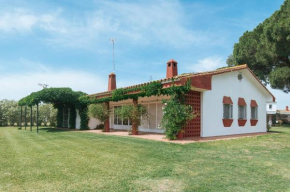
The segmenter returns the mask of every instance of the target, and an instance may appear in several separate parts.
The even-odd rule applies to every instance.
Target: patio
[[[139,132],[139,135],[129,135],[127,130],[122,130],[110,129],[110,132],[104,132],[101,130],[85,130],[81,132],[97,133],[95,134],[111,135],[127,137],[132,137],[150,140],[166,142],[180,144],[187,144],[197,142],[205,142],[221,140],[225,140],[236,139],[244,137],[250,137],[268,134],[273,134],[271,133],[254,133],[244,134],[234,135],[224,136],[208,137],[204,138],[200,137],[194,137],[186,138],[182,140],[170,140],[166,139],[164,134],[157,133]]]

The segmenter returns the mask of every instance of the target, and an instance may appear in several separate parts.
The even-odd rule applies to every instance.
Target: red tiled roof
[[[184,73],[174,77],[173,78],[174,79],[177,80],[190,77],[195,77],[211,75],[216,75],[229,72],[236,71],[244,69],[248,69],[250,72],[257,80],[267,91],[273,98],[273,101],[275,101],[275,97],[272,94],[260,81],[254,74],[247,66],[247,64],[242,64],[244,65],[241,65],[230,67],[221,68],[216,70],[203,72],[195,73]],[[110,94],[114,91],[104,91],[106,92],[102,92],[94,94],[89,95],[87,95],[91,97],[94,96],[98,97],[99,96],[105,96]],[[126,87],[122,87],[125,89],[133,88],[138,87],[149,84],[151,82],[147,82],[145,83],[139,84]],[[171,81],[172,79],[172,78],[163,78],[165,79],[156,80],[156,82],[161,82],[159,83]]]

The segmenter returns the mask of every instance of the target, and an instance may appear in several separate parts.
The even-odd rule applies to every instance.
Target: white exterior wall
[[[88,125],[89,129],[95,129],[97,125],[101,124],[101,122],[97,119],[90,117]]]
[[[267,114],[276,114],[277,108],[276,102],[267,102],[266,108]],[[272,105],[272,107],[270,110],[270,105]]]
[[[250,73],[248,70],[242,70],[243,78],[240,82],[237,77],[239,73],[238,71],[216,75],[212,76],[212,90],[206,91],[201,94],[202,99],[201,110],[201,137],[218,136],[237,134],[251,133],[258,132],[266,132],[266,103],[272,101],[272,98],[259,83]],[[233,122],[231,127],[224,127],[222,119],[223,119],[223,96],[230,96],[233,102]],[[238,97],[244,98],[246,102],[247,106],[247,121],[245,126],[238,126]],[[251,100],[256,100],[258,107],[258,122],[256,126],[251,126],[250,123],[251,113],[251,109],[250,104]]]

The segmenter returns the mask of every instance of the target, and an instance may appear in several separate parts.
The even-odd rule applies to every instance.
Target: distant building
[[[290,111],[288,106],[286,106],[285,110],[277,110],[277,117],[275,118],[280,119],[285,123],[290,123]]]
[[[277,103],[275,102],[267,102],[266,108],[267,114],[267,122],[270,123],[274,124],[277,122],[275,122],[276,120],[275,115],[276,117]]]

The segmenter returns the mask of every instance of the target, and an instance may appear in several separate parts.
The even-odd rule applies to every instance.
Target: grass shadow
[[[39,131],[44,131],[54,133],[63,132],[76,131],[73,129],[59,128],[53,128],[50,127],[46,128],[40,128]]]

